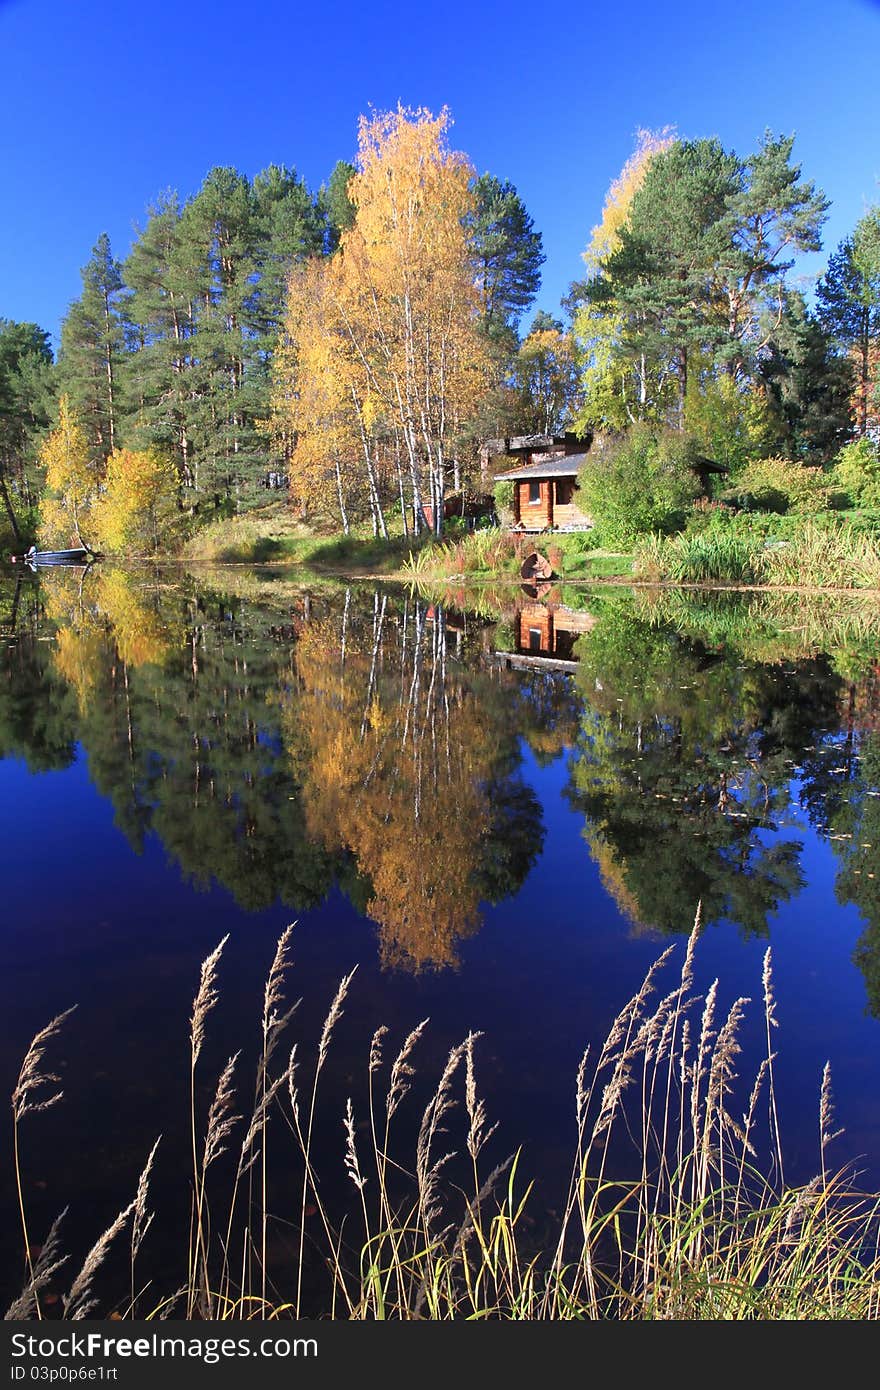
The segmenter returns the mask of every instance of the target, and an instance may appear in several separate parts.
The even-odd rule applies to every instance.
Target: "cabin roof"
[[[490,457],[558,448],[566,448],[589,447],[592,440],[592,431],[582,435],[569,431],[559,434],[533,434],[483,440],[482,450]]]
[[[511,481],[566,477],[576,477],[587,457],[587,453],[581,453],[549,459],[504,473],[496,474],[494,481]]]

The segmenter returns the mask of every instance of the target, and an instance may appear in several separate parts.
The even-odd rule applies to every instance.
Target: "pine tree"
[[[771,410],[779,436],[779,449],[784,456],[806,462],[831,461],[852,433],[851,397],[853,386],[852,363],[835,353],[831,337],[820,320],[810,312],[802,294],[793,290],[787,294],[782,313],[758,369],[758,379],[767,389]]]
[[[880,208],[872,208],[859,222],[852,236],[846,239],[831,257],[827,271],[817,287],[818,314],[824,327],[838,345],[851,356],[855,369],[856,428],[860,436],[867,435],[874,387],[880,389],[880,379],[874,380],[880,349]]]
[[[320,189],[318,197],[318,205],[326,220],[326,230],[325,249],[328,254],[333,252],[338,246],[342,233],[353,225],[355,214],[354,206],[348,195],[348,187],[356,172],[355,166],[346,161],[338,161],[334,167],[327,184]]]
[[[0,319],[0,497],[16,542],[22,539],[21,512],[35,505],[40,484],[35,475],[40,438],[51,422],[55,401],[55,376],[49,334],[32,323],[21,323]]]
[[[59,370],[61,384],[79,414],[88,437],[91,455],[96,460],[104,460],[118,443],[120,410],[119,393],[119,374],[124,345],[124,331],[119,300],[123,286],[119,264],[113,257],[108,236],[102,232],[82,273],[83,293],[71,306],[62,325]]]
[[[492,342],[504,342],[508,348],[515,348],[520,317],[533,302],[541,284],[541,267],[545,260],[542,239],[515,188],[509,181],[485,173],[471,180],[473,207],[465,219],[476,269],[485,331]]]
[[[200,286],[198,266],[187,245],[181,227],[182,210],[176,193],[166,192],[149,211],[148,219],[121,270],[128,290],[125,303],[130,354],[126,364],[125,393],[128,420],[126,437],[140,446],[159,445],[174,458],[182,483],[193,502],[198,489],[198,459],[194,449],[192,410],[195,368],[192,350]]]

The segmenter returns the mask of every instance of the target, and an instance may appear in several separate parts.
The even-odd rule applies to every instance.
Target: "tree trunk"
[[[688,380],[688,362],[687,349],[684,345],[676,348],[676,360],[678,384],[678,419],[679,429],[684,429],[686,399]]]
[[[20,542],[22,538],[20,530],[9,495],[5,473],[5,468],[0,471],[0,493],[16,542]]]
[[[342,486],[340,464],[338,456],[334,456],[335,476],[336,481],[338,502],[344,535],[349,535],[350,528],[347,513],[345,506],[344,497]]]

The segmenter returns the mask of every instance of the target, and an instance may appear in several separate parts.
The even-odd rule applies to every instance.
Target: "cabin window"
[[[539,504],[541,499],[541,486],[539,481],[530,481],[528,485],[528,500],[530,504]]]
[[[565,506],[571,504],[573,498],[574,486],[572,479],[557,479],[555,486],[555,501],[557,506]]]
[[[532,651],[540,651],[542,646],[542,630],[539,628],[529,627],[529,649]]]

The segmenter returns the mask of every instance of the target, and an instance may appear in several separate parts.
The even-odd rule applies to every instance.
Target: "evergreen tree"
[[[325,248],[328,253],[332,253],[338,246],[342,233],[353,225],[355,218],[355,208],[348,195],[348,186],[357,171],[353,165],[346,161],[338,161],[334,167],[327,184],[320,189],[318,197],[318,206],[326,220]]]
[[[690,378],[711,379],[724,371],[739,381],[750,376],[768,345],[767,308],[772,305],[778,318],[785,300],[785,278],[795,252],[817,250],[828,201],[791,161],[793,140],[766,135],[757,153],[743,160],[715,140],[677,141],[650,154],[621,225],[615,229],[611,253],[600,258],[589,281],[575,289],[584,316],[610,324],[609,348],[612,362],[600,361],[600,376],[616,380],[615,360],[633,364],[628,375],[640,384],[639,419],[653,406],[654,414],[664,414],[670,381],[674,381],[676,423],[683,425]]]
[[[844,240],[830,259],[827,271],[817,287],[817,302],[820,321],[832,338],[852,359],[855,368],[856,428],[861,437],[867,435],[877,362],[880,355],[880,208],[872,208],[859,222],[852,236]]]
[[[724,339],[721,290],[715,275],[715,267],[734,256],[728,207],[738,190],[738,161],[715,140],[677,142],[651,159],[643,182],[633,198],[627,223],[620,229],[620,244],[603,265],[600,275],[586,286],[587,301],[622,313],[624,322],[621,343],[624,353],[658,363],[662,375],[672,375],[676,381],[678,422],[683,423],[690,362],[697,353],[717,354]]]
[[[806,462],[831,461],[852,433],[851,401],[853,374],[850,362],[836,354],[830,336],[817,317],[810,312],[800,292],[792,291],[787,294],[781,315],[758,368],[758,377],[766,389],[779,440],[779,450],[784,456]]]
[[[254,252],[257,269],[256,325],[261,338],[260,348],[267,354],[274,350],[282,319],[288,277],[294,265],[324,250],[326,234],[325,215],[320,196],[313,200],[304,181],[295,172],[282,165],[271,165],[253,180],[253,214],[255,222]]]
[[[175,195],[166,195],[153,210],[122,271],[131,292],[127,302],[131,356],[129,404],[135,424],[131,441],[143,447],[157,445],[175,458],[190,509],[208,513],[220,506],[239,510],[254,502],[269,479],[267,422],[270,412],[270,369],[282,319],[287,280],[293,264],[324,249],[325,217],[294,170],[272,165],[252,182],[232,167],[211,169],[198,193],[182,207]]]
[[[22,539],[21,512],[36,505],[40,485],[34,476],[41,436],[48,428],[54,415],[55,387],[52,352],[48,334],[34,323],[20,323],[0,318],[0,497],[16,542]]]
[[[200,287],[196,264],[181,228],[182,211],[177,195],[169,190],[149,211],[148,219],[121,271],[128,290],[125,302],[130,352],[125,383],[131,441],[146,446],[157,444],[173,456],[185,489],[198,490],[198,460],[194,450],[192,413],[194,361],[192,347]]]
[[[794,264],[793,254],[821,250],[820,231],[830,203],[812,181],[803,180],[800,167],[792,163],[793,137],[774,138],[767,131],[757,152],[743,161],[738,172],[738,189],[729,200],[727,214],[730,224],[733,256],[718,267],[726,309],[726,339],[720,357],[732,374],[739,376],[752,370],[758,355],[767,342],[766,321],[761,312],[769,302],[778,314],[784,301],[785,277]]]
[[[105,459],[119,442],[119,383],[120,361],[124,348],[124,331],[120,308],[120,297],[123,286],[119,264],[113,257],[108,236],[102,232],[95,245],[88,263],[82,269],[83,294],[71,306],[62,325],[59,371],[62,386],[80,417],[87,434],[91,454],[96,461]]]
[[[514,186],[485,172],[472,180],[471,189],[475,205],[466,219],[478,279],[485,330],[490,340],[515,349],[520,317],[533,302],[541,283],[541,267],[545,260],[541,237]]]
[[[240,503],[242,487],[249,481],[263,451],[255,426],[256,407],[252,376],[258,353],[257,233],[254,201],[249,181],[232,167],[211,169],[198,193],[185,208],[180,222],[183,239],[195,271],[198,293],[193,353],[191,425],[199,460],[199,488],[215,506],[228,499]]]

